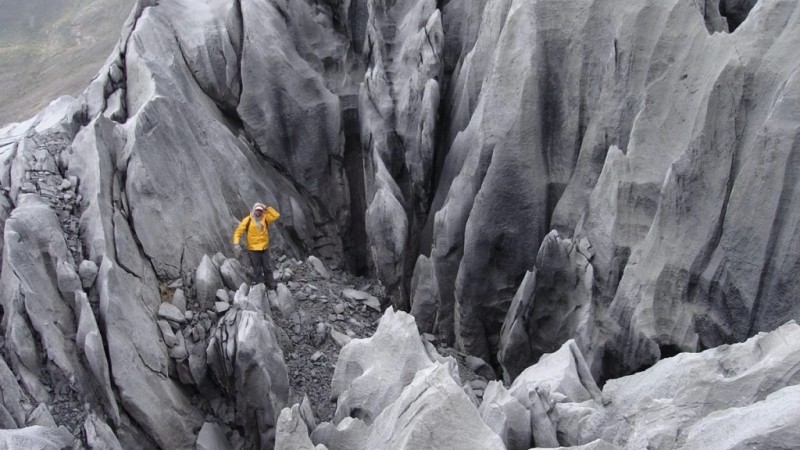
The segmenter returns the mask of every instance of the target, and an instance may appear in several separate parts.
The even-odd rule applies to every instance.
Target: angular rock
[[[229,295],[226,289],[218,289],[216,293],[216,298],[217,302],[220,302],[229,303],[230,301]]]
[[[357,450],[363,448],[369,432],[369,426],[359,419],[351,417],[346,417],[335,425],[329,422],[322,422],[311,434],[312,441],[319,445],[323,445],[330,450]]]
[[[431,259],[421,254],[417,259],[411,283],[410,295],[411,313],[415,318],[419,329],[421,333],[432,333],[434,330],[437,314],[440,308],[441,301],[439,297],[438,286],[433,271],[433,265]]]
[[[216,298],[217,291],[223,287],[222,279],[218,269],[206,254],[197,268],[195,275],[195,284],[197,300],[202,309],[212,309]]]
[[[297,305],[292,293],[285,284],[279,283],[277,287],[276,294],[275,296],[270,298],[274,298],[274,306],[280,310],[284,317],[288,317],[297,309]]]
[[[231,309],[221,319],[209,343],[206,351],[209,368],[218,384],[235,399],[236,409],[236,422],[246,429],[245,438],[250,443],[264,446],[273,445],[279,412],[284,408],[288,400],[289,391],[288,372],[275,335],[275,325],[269,317],[260,312]],[[252,392],[260,392],[255,397]]]
[[[323,278],[328,279],[330,276],[327,270],[320,259],[312,255],[307,259],[308,263],[313,269],[317,274]]]
[[[185,294],[183,289],[177,288],[174,292],[171,302],[174,306],[178,308],[181,312],[186,313],[186,299]]]
[[[184,314],[181,310],[172,304],[164,302],[160,304],[158,312],[159,317],[176,323],[181,324],[185,323],[186,321]]]
[[[218,314],[222,314],[226,312],[230,309],[230,304],[227,302],[216,302],[215,305],[215,312]]]
[[[88,260],[101,261],[95,286],[99,297],[100,320],[104,325],[104,340],[111,377],[116,388],[116,398],[135,423],[130,429],[142,429],[157,445],[167,448],[178,448],[192,446],[195,440],[195,431],[202,422],[200,412],[192,406],[178,382],[169,378],[169,357],[167,349],[159,337],[159,332],[155,319],[161,300],[158,289],[158,280],[150,264],[146,263],[126,217],[114,212],[120,208],[112,193],[121,186],[119,176],[114,173],[116,165],[116,150],[125,146],[113,122],[103,117],[99,117],[81,129],[73,142],[69,174],[81,179],[78,191],[86,205],[81,214],[81,234]],[[159,239],[159,246],[170,239]],[[136,90],[129,85],[128,93]],[[166,278],[175,279],[177,274]]]
[[[380,303],[378,299],[374,296],[370,296],[370,297],[363,301],[363,304],[375,311],[378,312],[382,312],[382,308]]]
[[[743,448],[754,445],[764,448],[791,448],[800,438],[800,409],[797,405],[800,400],[800,386],[796,385],[783,388],[770,394],[763,400],[750,405],[713,412],[685,430],[681,430],[677,444],[684,448]]]
[[[491,381],[484,391],[483,400],[479,408],[479,412],[484,423],[502,439],[507,449],[512,450],[528,450],[532,441],[530,413],[518,400],[511,396],[501,382]]]
[[[477,357],[470,355],[466,355],[465,362],[467,366],[470,370],[474,372],[478,375],[488,380],[493,380],[498,379],[493,369],[483,360]]]
[[[26,424],[28,426],[39,426],[52,429],[57,427],[54,419],[48,408],[44,403],[40,403],[28,417]]]
[[[87,443],[90,449],[95,450],[107,449],[110,450],[121,450],[123,449],[117,437],[109,426],[98,418],[94,413],[88,415],[83,425]]]
[[[537,363],[524,371],[514,382],[509,390],[512,394],[525,404],[523,399],[527,397],[528,393],[535,390],[545,395],[558,395],[563,400],[570,402],[581,402],[587,400],[594,400],[599,401],[601,393],[595,382],[581,353],[574,341],[570,340],[563,345],[558,351],[551,354],[543,355]]]
[[[220,273],[224,284],[227,289],[233,290],[238,289],[238,287],[247,282],[246,272],[244,266],[236,259],[229,258],[224,261],[220,267]]]
[[[461,390],[457,381],[452,378],[455,372],[454,362],[446,364],[435,363],[431,366],[418,372],[411,383],[404,389],[401,395],[376,418],[365,443],[361,448],[366,449],[380,448],[407,449],[429,448],[446,449],[478,448],[485,449],[505,449],[503,442],[481,419],[473,405]],[[437,433],[431,433],[430,429],[436,429]]]
[[[219,252],[214,254],[211,258],[213,263],[215,267],[219,270],[224,262],[226,261],[226,256]]]
[[[249,289],[247,295],[239,295],[239,301],[234,300],[234,305],[243,309],[266,314],[271,317],[272,313],[270,303],[264,284],[258,284]],[[243,292],[241,288],[239,292]]]
[[[281,412],[277,424],[276,431],[275,450],[314,450],[314,445],[310,439],[308,429],[300,413],[300,406],[296,404],[291,407],[284,408]]]
[[[233,448],[219,425],[211,422],[205,422],[199,432],[195,448],[198,450],[233,450]]]
[[[123,122],[127,118],[125,102],[125,96],[126,94],[124,89],[118,89],[107,99],[103,114],[111,120],[118,122]]]
[[[97,400],[102,401],[105,394],[105,408],[112,417],[117,418],[116,406],[110,386],[106,356],[93,313],[82,290],[80,279],[73,269],[73,262],[56,214],[39,196],[26,194],[19,197],[17,207],[5,223],[2,273],[0,283],[5,319],[6,345],[12,365],[19,374],[22,383],[38,402],[49,402],[49,394],[44,391],[40,372],[43,368],[35,355],[39,341],[47,356],[45,364],[53,371],[49,376],[56,379],[63,376],[78,393],[88,396],[90,392],[102,393]]]
[[[205,342],[205,329],[196,325],[192,332],[193,338],[185,337],[184,341],[188,355],[188,361],[189,371],[194,384],[201,387],[206,381],[208,374],[207,356]],[[178,347],[176,351],[181,351]]]
[[[184,336],[182,332],[177,332],[179,333],[175,333],[176,341],[176,346],[169,348],[169,356],[174,359],[179,361],[188,358],[189,354],[187,348]]]
[[[607,382],[603,389],[602,406],[583,419],[578,436],[570,436],[571,442],[587,442],[599,438],[613,444],[631,448],[651,444],[669,448],[679,448],[675,440],[682,430],[689,430],[700,423],[691,433],[695,442],[709,442],[699,435],[699,429],[707,430],[719,417],[720,431],[729,430],[735,425],[741,427],[740,432],[729,431],[730,442],[764,433],[764,441],[775,438],[778,443],[795,432],[779,426],[768,431],[756,424],[751,429],[735,418],[749,416],[757,411],[766,411],[766,406],[781,403],[781,397],[793,398],[797,391],[784,389],[800,383],[800,326],[792,321],[770,333],[761,333],[743,343],[711,349],[697,354],[684,353],[661,361],[643,372]],[[779,411],[786,414],[787,426],[796,415],[791,407],[781,407]]]
[[[58,450],[71,447],[75,438],[72,435],[65,427],[50,428],[39,426],[33,426],[14,430],[0,430],[0,446],[11,449],[12,448],[38,449],[45,450]]]
[[[83,289],[88,289],[92,287],[95,281],[97,275],[98,269],[97,264],[93,261],[89,260],[85,260],[80,263],[78,270],[82,284]]]
[[[330,336],[339,347],[343,347],[353,340],[347,335],[343,333],[339,332],[334,329],[330,329]]]
[[[25,412],[22,407],[22,403],[26,396],[18,384],[13,374],[6,364],[5,359],[0,357],[0,392],[2,392],[2,406],[8,416],[3,418],[3,428],[18,428],[25,426]]]
[[[558,446],[557,429],[560,418],[553,406],[564,403],[569,404],[587,401],[600,401],[600,391],[596,384],[580,351],[574,341],[570,340],[555,353],[543,355],[538,363],[525,370],[514,382],[509,390],[510,394],[529,411],[531,419],[531,430],[537,446]],[[568,443],[583,442],[573,437],[566,437]]]
[[[403,389],[411,382],[418,371],[431,366],[433,361],[419,335],[413,316],[389,308],[384,314],[374,335],[366,339],[355,339],[341,349],[331,384],[331,399],[339,399],[333,421],[339,421],[346,417],[354,415],[369,424],[373,422],[383,409],[400,396]]]
[[[172,329],[168,322],[164,320],[159,320],[157,323],[160,330],[165,343],[169,348],[175,347],[178,343],[178,339]]]
[[[317,421],[314,414],[310,401],[307,395],[304,395],[303,399],[300,404],[299,412],[301,417],[304,421],[310,433],[317,427]]]
[[[342,296],[347,299],[357,301],[362,301],[367,300],[371,295],[365,292],[349,288],[347,288],[342,291]]]
[[[562,239],[558,232],[552,230],[544,239],[539,249],[535,271],[527,273],[514,297],[501,330],[501,343],[498,357],[503,365],[509,379],[513,380],[525,368],[537,361],[542,354],[554,351],[573,336],[581,349],[592,349],[591,337],[594,325],[595,310],[592,301],[594,271],[583,246],[588,246],[588,240],[581,244],[570,239]]]
[[[168,377],[169,354],[164,344],[158,340],[159,331],[153,317],[160,300],[154,276],[149,289],[137,279],[111,262],[110,258],[104,258],[98,277],[101,305],[104,316],[112,376],[119,393],[120,403],[125,409],[159,446],[173,448],[190,447],[196,439],[195,430],[202,424],[202,417],[197,409],[193,407],[178,383]],[[140,293],[141,297],[130,297],[131,293]],[[127,359],[125,355],[137,357]]]
[[[100,391],[104,400],[104,407],[112,423],[118,424],[120,420],[119,407],[111,383],[111,371],[106,354],[106,349],[93,311],[86,296],[83,292],[76,292],[75,297],[76,306],[79,312],[79,319],[76,342],[79,347],[83,349],[83,354],[96,381],[100,387]]]

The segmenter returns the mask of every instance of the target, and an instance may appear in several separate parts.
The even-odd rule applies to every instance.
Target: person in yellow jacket
[[[270,224],[278,220],[280,214],[273,208],[257,202],[248,216],[242,219],[233,234],[233,245],[237,258],[242,254],[242,248],[240,241],[243,235],[246,237],[247,248],[253,271],[253,278],[255,282],[264,282],[269,289],[276,289],[272,273],[272,264],[268,249],[269,245],[269,234],[268,229]]]

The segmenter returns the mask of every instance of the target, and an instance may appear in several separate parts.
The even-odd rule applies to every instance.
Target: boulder
[[[186,313],[186,299],[185,294],[183,289],[177,288],[174,292],[171,302],[174,306],[178,308],[181,312]]]
[[[400,202],[392,192],[392,188],[381,188],[376,193],[366,212],[366,224],[372,261],[379,278],[387,285],[387,292],[390,296],[395,307],[400,308],[406,303],[402,280],[403,276],[403,266],[408,238],[408,220]],[[391,179],[385,183],[395,183]],[[384,175],[382,179],[386,179],[389,175]]]
[[[112,429],[106,423],[101,420],[93,413],[88,415],[84,422],[83,427],[86,437],[87,444],[91,450],[99,450],[103,449],[114,450],[121,450],[123,449]]]
[[[321,260],[312,255],[308,257],[307,262],[317,274],[323,278],[330,278],[328,272]]]
[[[324,422],[318,425],[311,435],[312,441],[319,445],[323,445],[330,450],[355,450],[363,448],[369,432],[369,426],[361,420],[353,417],[346,417],[335,425],[329,422]]]
[[[370,428],[370,432],[363,446],[356,448],[371,449],[413,449],[426,448],[449,449],[479,448],[484,449],[505,449],[503,442],[482,420],[476,409],[460,388],[457,380],[452,377],[456,370],[454,361],[443,364],[437,363],[419,371],[397,399],[383,410]]]
[[[210,422],[205,422],[199,432],[196,444],[196,450],[234,450],[222,429],[218,424]]]
[[[223,287],[222,279],[218,269],[206,254],[197,268],[195,275],[195,288],[197,301],[203,309],[212,309],[215,301],[217,291]]]
[[[570,340],[556,352],[543,355],[537,363],[522,372],[509,389],[510,394],[521,403],[530,414],[532,434],[536,445],[542,447],[559,445],[557,434],[560,417],[556,413],[564,410],[554,409],[557,404],[572,404],[587,401],[599,402],[601,394],[580,351],[574,341]],[[577,440],[573,437],[566,437],[566,441],[571,443]]]
[[[411,314],[415,317],[420,333],[433,333],[436,323],[437,315],[440,308],[440,302],[438,288],[433,271],[433,265],[431,259],[424,255],[420,255],[417,260],[411,282],[410,295]]]
[[[234,399],[236,408],[236,423],[245,428],[245,440],[253,445],[269,446],[274,445],[278,416],[288,401],[289,391],[288,371],[275,335],[275,325],[269,317],[260,312],[235,309],[229,310],[219,321],[206,350],[208,366],[218,385]],[[252,395],[256,391],[260,395]]]
[[[334,418],[335,423],[347,417],[357,417],[370,425],[384,408],[397,399],[403,390],[413,379],[417,372],[432,365],[433,361],[421,339],[413,317],[406,313],[389,308],[383,315],[373,336],[365,339],[355,339],[341,349],[331,384],[331,400],[338,400]]]
[[[167,321],[163,320],[159,320],[157,323],[162,336],[166,345],[170,348],[174,347],[178,344],[178,340],[175,333],[172,328]],[[178,334],[182,335],[180,332]]]
[[[762,412],[766,414],[769,405],[790,405],[780,400],[794,397],[796,390],[786,388],[800,384],[800,327],[793,320],[770,333],[761,333],[743,343],[711,349],[697,354],[685,353],[660,361],[652,367],[635,375],[607,381],[602,394],[602,406],[583,419],[578,436],[571,436],[571,442],[588,442],[597,438],[627,448],[638,448],[648,445],[657,445],[661,448],[682,448],[675,439],[691,434],[693,442],[712,442],[701,435],[700,430],[710,430],[710,424],[719,423],[721,428],[714,431],[720,439],[730,436],[731,442],[764,433],[763,439],[775,439],[777,443],[793,435],[789,428],[777,427],[764,428],[757,424],[772,422],[759,419],[757,423],[738,420],[744,417],[754,417]],[[791,408],[780,407],[780,414],[786,414],[783,422],[789,427],[796,414]],[[739,426],[739,432],[729,431]]]
[[[334,342],[340,347],[344,347],[350,342],[352,341],[352,338],[345,334],[338,331],[332,328],[329,333]]]
[[[223,314],[229,310],[231,305],[227,302],[216,302],[215,305],[215,312],[218,314]]]
[[[480,358],[471,355],[467,355],[465,359],[465,363],[470,370],[476,374],[488,380],[493,380],[498,379],[494,371],[490,365]]]
[[[236,259],[229,258],[223,262],[220,268],[220,273],[225,286],[227,289],[234,290],[238,289],[238,287],[247,282],[246,272],[244,266]]]
[[[178,381],[169,378],[169,353],[160,336],[154,316],[160,301],[155,275],[150,278],[152,284],[143,282],[113,263],[110,258],[104,258],[99,270],[98,283],[101,310],[106,328],[106,338],[112,378],[117,389],[120,404],[158,445],[167,448],[180,448],[192,446],[196,439],[196,430],[202,425],[202,414],[192,404]]]
[[[555,229],[545,237],[538,251],[535,270],[527,273],[513,298],[501,330],[498,358],[503,366],[508,380],[513,380],[523,370],[537,361],[542,354],[556,351],[566,341],[574,337],[581,350],[592,349],[591,339],[596,311],[592,303],[593,281],[593,268],[589,261],[591,255],[588,240],[579,241],[570,239],[563,239]]]
[[[300,406],[296,404],[291,407],[284,408],[281,412],[277,424],[275,446],[275,450],[314,450],[315,447],[310,438],[307,426],[300,413]]]
[[[276,293],[274,296],[270,295],[270,299],[272,300],[273,306],[280,310],[284,317],[289,317],[297,308],[296,301],[292,293],[284,283],[279,283],[277,287]]]
[[[509,394],[501,382],[491,381],[485,389],[482,402],[479,408],[479,412],[484,423],[502,439],[507,449],[512,450],[528,450],[532,441],[530,412],[515,398]]]
[[[32,426],[21,429],[7,430],[0,430],[0,446],[11,449],[16,448],[51,450],[58,450],[71,447],[75,439],[69,431],[65,427],[51,428],[39,426]]]
[[[764,448],[790,448],[800,441],[800,408],[797,403],[800,399],[800,384],[782,388],[768,395],[764,400],[745,406],[726,409],[714,412],[701,419],[686,430],[681,430],[675,448],[743,448],[754,445]]]
[[[7,429],[23,427],[25,424],[25,412],[22,407],[22,403],[26,398],[26,396],[20,387],[12,372],[8,367],[4,358],[0,358],[0,391],[2,391],[2,407],[5,413],[0,412],[3,428]]]
[[[587,400],[600,400],[601,392],[597,386],[580,351],[574,341],[570,340],[563,345],[558,351],[550,354],[543,355],[538,362],[527,369],[515,380],[509,390],[512,394],[523,402],[529,392],[535,391],[568,402],[581,402]]]
[[[184,314],[179,308],[172,304],[164,302],[160,304],[158,312],[159,317],[178,324],[182,324],[186,322]]]
[[[216,301],[219,302],[229,303],[230,301],[229,295],[227,290],[225,289],[218,289],[216,293]]]
[[[93,261],[89,260],[85,260],[80,263],[78,270],[82,284],[83,289],[88,289],[92,287],[95,281],[97,274],[98,269],[97,264]]]
[[[26,426],[39,426],[52,429],[57,427],[54,419],[48,408],[44,403],[40,403],[30,414],[26,422]]]

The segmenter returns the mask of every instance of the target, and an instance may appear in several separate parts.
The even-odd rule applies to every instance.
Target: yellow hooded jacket
[[[269,245],[269,240],[268,225],[276,221],[281,216],[273,207],[267,207],[261,218],[263,231],[259,231],[259,228],[255,222],[257,219],[251,215],[246,216],[240,223],[234,232],[233,237],[233,244],[237,246],[242,236],[246,231],[247,249],[251,251],[262,251],[267,249]]]

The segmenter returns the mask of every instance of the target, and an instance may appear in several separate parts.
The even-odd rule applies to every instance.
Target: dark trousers
[[[273,278],[271,257],[268,250],[262,251],[248,251],[252,268],[253,268],[253,281],[257,283],[264,283],[269,288],[275,288],[275,283]]]

